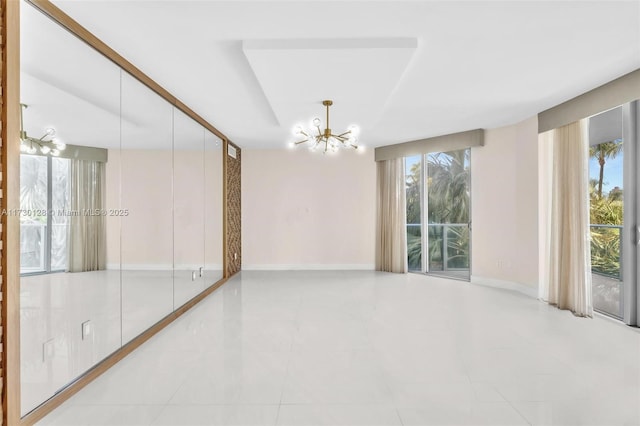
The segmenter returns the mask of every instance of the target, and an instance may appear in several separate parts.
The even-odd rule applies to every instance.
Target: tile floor
[[[255,272],[243,272],[42,420],[40,425],[550,425],[640,425],[640,332],[605,319],[582,319],[516,293],[461,282],[412,274],[402,275],[371,272]]]

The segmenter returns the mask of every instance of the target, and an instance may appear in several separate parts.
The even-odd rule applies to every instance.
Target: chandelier
[[[322,123],[320,118],[314,118],[311,123],[311,128],[307,130],[303,129],[302,126],[296,126],[293,131],[294,135],[303,139],[290,144],[294,147],[308,142],[309,149],[313,151],[322,151],[324,155],[328,152],[336,152],[341,148],[347,148],[358,149],[357,141],[358,129],[356,126],[350,126],[345,132],[338,134],[333,134],[329,124],[329,107],[333,104],[333,100],[325,100],[321,103],[326,107],[326,126],[323,131],[321,128]]]
[[[39,139],[28,136],[24,129],[23,120],[23,110],[29,107],[25,104],[21,104],[20,115],[20,151],[27,154],[34,154],[39,153],[46,155],[59,156],[61,151],[65,150],[66,146],[64,143],[54,138],[56,129],[50,128],[45,129],[45,134]]]

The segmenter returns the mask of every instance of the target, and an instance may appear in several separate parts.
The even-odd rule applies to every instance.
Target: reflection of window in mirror
[[[68,216],[70,193],[69,188],[70,159],[25,154],[21,154],[20,183],[20,207],[21,211],[20,222],[20,258],[21,274],[62,271],[66,269],[68,256],[68,245],[67,238],[69,221]]]

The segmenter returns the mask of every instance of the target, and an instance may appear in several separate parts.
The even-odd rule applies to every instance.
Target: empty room
[[[187,0],[0,0],[2,68],[0,264],[1,426],[68,425],[640,425],[640,1],[551,1]]]

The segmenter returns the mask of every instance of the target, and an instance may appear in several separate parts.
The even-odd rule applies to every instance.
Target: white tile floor
[[[431,277],[367,272],[243,272],[41,421],[42,425],[487,425],[636,425],[640,424],[640,332],[604,319],[581,319],[520,294]]]

